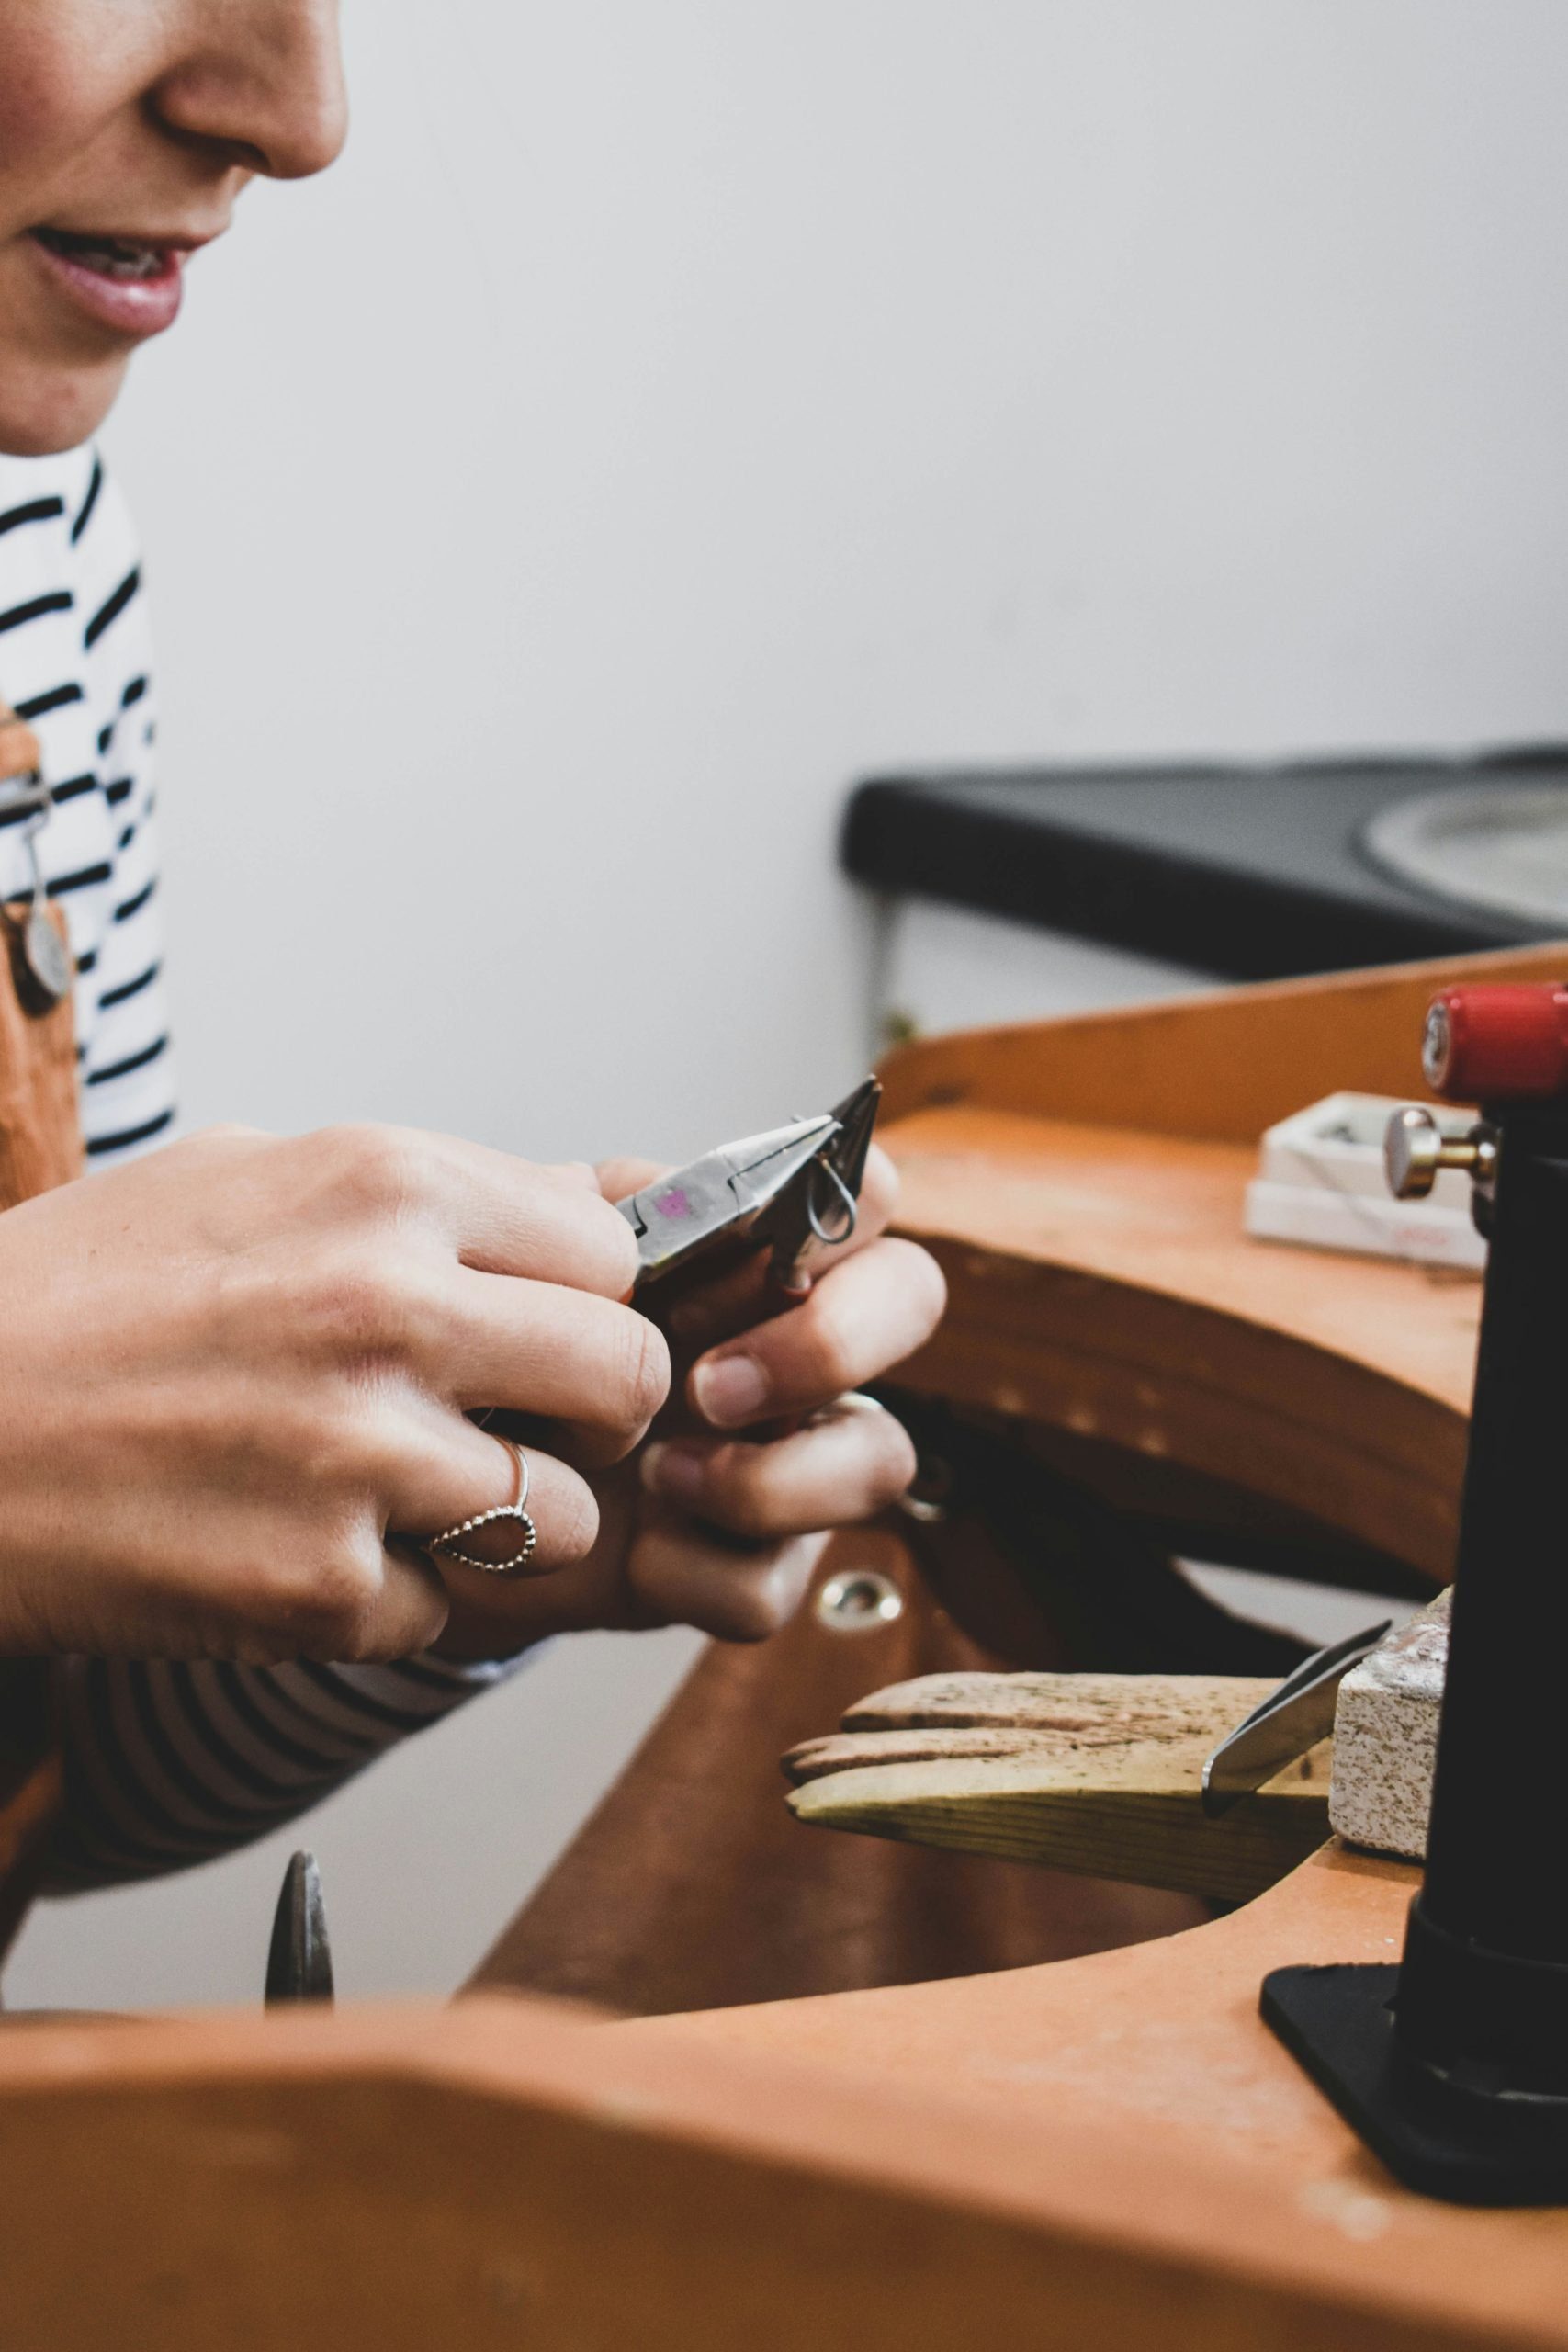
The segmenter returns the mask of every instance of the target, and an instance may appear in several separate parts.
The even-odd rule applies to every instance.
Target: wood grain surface
[[[862,2087],[869,2103],[878,2085],[904,2095],[925,2086],[987,2098],[1016,2123],[1033,2122],[1057,2157],[1083,2148],[1092,2177],[1098,2154],[1120,2145],[1126,2167],[1089,2231],[1160,2233],[1179,2207],[1185,2245],[1206,2269],[1215,2298],[1195,2333],[1258,2347],[1326,2347],[1355,2340],[1322,2310],[1264,2321],[1226,2309],[1228,2293],[1264,2247],[1319,2288],[1348,2256],[1379,2310],[1372,2340],[1397,2344],[1403,2326],[1434,2347],[1470,2329],[1481,2344],[1542,2346],[1568,2344],[1568,2212],[1487,2212],[1440,2205],[1401,2188],[1348,2129],[1258,2018],[1258,1986],[1269,1968],[1293,1962],[1396,1959],[1416,1871],[1328,1846],[1263,1896],[1209,1926],[1125,1951],[994,1976],[712,2014],[678,2021],[683,2049],[698,2035],[715,2048],[807,2061]],[[1191,2312],[1145,2302],[1130,2269],[1121,2320],[1100,2342],[1156,2349],[1185,2341]],[[676,2020],[641,2020],[615,2031],[641,2046],[676,2031]],[[953,2193],[962,2196],[963,2159],[955,2154]]]
[[[1568,945],[1552,945],[1250,988],[1103,1014],[915,1041],[884,1065],[886,1139],[901,1170],[901,1227],[933,1248],[950,1281],[950,1311],[935,1340],[898,1376],[916,1389],[1238,1488],[1443,1581],[1451,1565],[1480,1297],[1478,1280],[1439,1270],[1249,1239],[1243,1231],[1243,1199],[1264,1127],[1340,1087],[1429,1100],[1418,1062],[1422,1015],[1437,988],[1469,978],[1557,978],[1568,970]]]
[[[1108,1948],[1192,1923],[1200,1906],[1172,1893],[1058,1875],[1031,1860],[1013,1864],[899,1843],[805,1837],[786,1810],[778,1758],[817,1728],[831,1724],[874,1684],[1018,1661],[981,1648],[944,1611],[900,1538],[888,1528],[847,1531],[829,1546],[815,1588],[818,1596],[836,1567],[884,1576],[904,1603],[898,1616],[840,1630],[809,1603],[768,1644],[709,1646],[611,1791],[479,1966],[471,1985],[585,1999],[626,2013],[650,2014],[1000,1969]]]
[[[1332,1746],[1326,1740],[1216,1820],[1201,1810],[1201,1767],[1209,1752],[1275,1686],[1266,1678],[968,1673],[921,1678],[870,1695],[847,1713],[841,1733],[799,1745],[786,1757],[791,1811],[802,1824],[1021,1861],[1233,1903],[1250,1900],[1305,1859],[1325,1838]]]
[[[1339,1089],[1431,1100],[1419,1063],[1424,1012],[1437,988],[1483,980],[1560,980],[1568,976],[1568,943],[1559,943],[1236,988],[1111,1012],[919,1038],[890,1053],[882,1066],[885,1121],[897,1121],[921,1108],[975,1102],[1035,1116],[1253,1147],[1265,1126]]]
[[[604,2028],[521,1998],[308,2016],[6,2027],[0,2034],[0,2190],[7,2218],[0,2338],[18,2352],[203,2351],[301,2340],[395,2352],[439,2342],[553,2352],[731,2352],[740,2344],[777,2352],[931,2352],[992,2342],[1076,2352],[1530,2352],[1568,2346],[1568,2228],[1561,2212],[1485,2213],[1434,2205],[1391,2184],[1256,2018],[1262,1973],[1282,1961],[1386,1958],[1396,1948],[1414,1873],[1328,1852],[1231,1917],[1156,1944],[1000,1975]]]
[[[1244,1195],[1256,1151],[965,1106],[916,1113],[888,1132],[902,1180],[899,1226],[934,1250],[949,1283],[949,1310],[933,1340],[897,1373],[900,1385],[1026,1424],[1043,1424],[1259,1495],[1440,1579],[1451,1564],[1481,1295],[1474,1276],[1252,1239],[1243,1231]]]

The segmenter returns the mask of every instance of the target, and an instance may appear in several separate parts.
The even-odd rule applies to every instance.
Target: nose
[[[149,97],[160,123],[182,140],[220,152],[227,164],[279,180],[306,177],[330,165],[343,147],[347,129],[347,107],[340,42],[338,0],[230,0],[220,10],[189,0],[181,12],[190,22],[190,36]]]

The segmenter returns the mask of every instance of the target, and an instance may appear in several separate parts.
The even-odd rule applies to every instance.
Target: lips
[[[51,252],[118,282],[147,281],[164,275],[171,256],[167,248],[152,244],[75,234],[71,232],[44,229],[36,232],[40,243]]]
[[[138,339],[161,333],[173,324],[183,299],[182,250],[173,243],[102,233],[41,228],[32,232],[32,243],[57,292],[68,298],[77,311],[116,334]]]

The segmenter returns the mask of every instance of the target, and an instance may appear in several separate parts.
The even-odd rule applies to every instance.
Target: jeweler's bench
[[[0,2336],[19,2347],[273,2342],[306,2328],[334,2344],[679,2347],[1027,2345],[1229,2352],[1229,2347],[1568,2346],[1568,2214],[1456,2211],[1394,2188],[1257,2019],[1258,1982],[1276,1962],[1391,1957],[1416,1874],[1330,1848],[1231,1916],[1171,1938],[1037,1968],[608,2025],[488,1990],[451,2007],[14,2026],[0,2034],[0,2177],[10,2220]],[[1436,1583],[1450,1551],[1478,1295],[1471,1283],[1243,1242],[1239,1194],[1260,1128],[1334,1086],[1421,1094],[1413,1046],[1430,968],[1243,991],[1204,1002],[911,1047],[887,1073],[907,1227],[940,1250],[953,1290],[950,1322],[910,1374],[913,1387],[1012,1424],[1150,1517],[1222,1531],[1245,1520],[1281,1561],[1357,1575],[1373,1558]],[[1472,968],[1555,977],[1557,959],[1534,950]]]

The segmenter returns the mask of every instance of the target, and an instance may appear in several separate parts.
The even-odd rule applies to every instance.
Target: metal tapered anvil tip
[[[332,2001],[333,1995],[333,1967],[320,1872],[314,1854],[301,1849],[293,1855],[287,1869],[273,1923],[264,1996],[268,2006],[306,2001]]]

